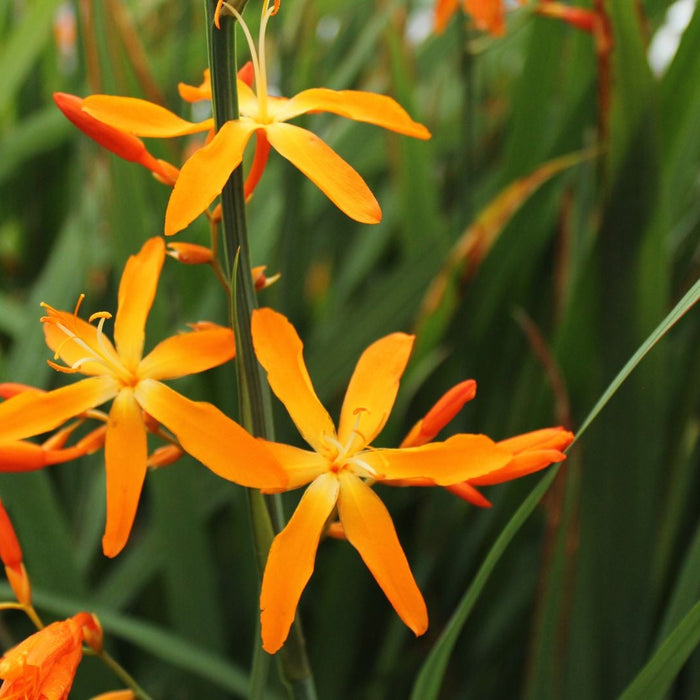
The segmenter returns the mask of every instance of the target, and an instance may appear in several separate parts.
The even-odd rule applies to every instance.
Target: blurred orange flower
[[[445,441],[396,449],[377,449],[370,446],[388,419],[413,343],[413,336],[395,332],[377,341],[364,351],[354,371],[343,403],[338,430],[316,396],[302,357],[303,344],[287,318],[267,308],[253,312],[252,331],[256,356],[267,373],[271,389],[284,404],[296,426],[313,451],[273,442],[265,442],[289,476],[289,489],[309,485],[289,523],[273,540],[262,582],[261,613],[263,648],[273,654],[284,644],[301,594],[313,570],[316,550],[326,523],[336,511],[348,541],[355,547],[404,623],[418,635],[426,631],[428,620],[426,607],[412,574],[387,509],[370,487],[375,480],[422,479],[445,486],[500,470],[510,462],[513,454],[483,435],[459,434]]]
[[[462,0],[463,9],[473,20],[478,29],[496,35],[501,35],[505,33],[504,9],[504,0]],[[459,0],[437,0],[435,8],[435,29],[439,34],[444,31],[450,19],[457,9]],[[524,0],[519,0],[519,4],[523,4]]]
[[[0,660],[0,678],[4,680],[0,690],[0,698],[11,700],[67,700],[73,682],[77,667],[82,657],[82,642],[88,641],[87,637],[101,636],[101,630],[95,618],[87,613],[80,613],[70,618],[52,623],[35,633],[7,652]]]
[[[242,428],[209,403],[191,401],[160,382],[203,371],[221,364],[233,357],[235,351],[232,330],[210,324],[195,326],[195,331],[173,336],[163,341],[144,357],[145,323],[152,304],[165,255],[163,238],[152,238],[146,242],[139,253],[128,260],[120,283],[114,329],[114,344],[103,334],[102,327],[109,315],[106,311],[95,314],[88,320],[98,320],[97,327],[80,319],[77,314],[60,311],[44,304],[47,314],[43,319],[47,344],[67,366],[49,362],[58,371],[86,374],[89,378],[49,392],[24,392],[0,404],[0,443],[20,439],[52,430],[68,419],[113,399],[106,428],[105,453],[107,480],[107,519],[102,548],[107,556],[116,556],[125,545],[133,523],[147,467],[146,415],[161,423],[174,433],[183,448],[220,477],[251,487],[283,488],[287,482],[284,473],[268,451]]]

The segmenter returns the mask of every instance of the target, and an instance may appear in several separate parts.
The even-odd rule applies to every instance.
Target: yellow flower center
[[[353,429],[346,443],[342,444],[335,435],[324,435],[324,441],[328,449],[326,454],[329,464],[329,471],[337,474],[343,471],[349,471],[361,478],[372,481],[377,478],[377,473],[367,462],[362,459],[362,455],[367,452],[367,440],[359,429],[359,425],[362,415],[367,410],[359,407],[354,413],[356,417]],[[356,444],[359,437],[360,443]]]

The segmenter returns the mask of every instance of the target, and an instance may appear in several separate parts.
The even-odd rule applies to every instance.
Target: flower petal
[[[220,193],[233,170],[240,164],[246,144],[257,125],[250,120],[242,119],[227,122],[216,134],[209,144],[197,150],[183,165],[168,204],[165,220],[165,235],[172,235],[183,229],[205,210]]]
[[[338,479],[334,474],[326,473],[320,476],[308,487],[292,517],[284,528],[275,538],[270,549],[263,577],[260,602],[263,648],[269,653],[274,653],[284,644],[293,621],[300,596],[313,571],[316,552],[322,530],[336,503],[339,487]]]
[[[395,401],[400,379],[405,369],[413,344],[414,336],[398,333],[393,333],[375,342],[364,351],[357,364],[349,384],[342,407],[338,431],[339,442],[344,445],[350,440],[354,432],[362,441],[356,449],[361,449],[372,442],[385,425]]]
[[[47,315],[41,319],[46,342],[50,349],[54,351],[56,358],[60,358],[70,367],[79,365],[80,373],[88,375],[97,375],[113,373],[114,367],[120,364],[120,359],[112,343],[104,334],[100,335],[96,327],[83,320],[73,313],[57,310],[44,304]],[[85,361],[91,356],[95,357],[96,361]]]
[[[381,219],[381,210],[374,196],[360,175],[318,137],[310,131],[286,123],[275,123],[265,127],[270,144],[321,189],[331,201],[347,215],[360,223],[378,223]]]
[[[274,393],[283,403],[302,436],[319,454],[327,454],[330,448],[323,437],[335,437],[335,427],[329,415],[320,402],[313,388],[303,357],[303,344],[291,323],[281,314],[267,308],[253,310],[252,319],[252,337],[257,358],[267,373],[269,383]]]
[[[170,111],[154,103],[136,98],[105,95],[90,95],[83,100],[82,109],[94,118],[119,130],[139,136],[147,137],[166,138],[207,131],[213,127],[213,118],[197,123],[186,121]]]
[[[338,91],[325,88],[313,88],[302,91],[274,110],[275,117],[281,122],[309,112],[330,112],[357,121],[376,125],[398,133],[422,139],[430,139],[430,133],[423,125],[412,120],[408,113],[392,98],[385,95],[363,91],[347,90]]]
[[[560,462],[566,459],[566,454],[554,449],[546,449],[538,450],[534,449],[515,455],[511,461],[503,468],[489,474],[471,479],[470,483],[476,485],[491,485],[506,482],[541,470],[555,463]]]
[[[512,458],[512,454],[499,446],[485,435],[471,434],[458,434],[443,442],[436,442],[413,448],[379,449],[362,453],[360,459],[372,467],[377,473],[380,479],[401,479],[421,477],[431,479],[436,485],[447,485],[471,479],[497,470],[507,465]]]
[[[387,509],[377,495],[360,479],[345,470],[339,474],[340,492],[338,500],[338,512],[347,540],[356,548],[375,579],[404,623],[417,635],[424,634],[428,625],[428,617],[425,603],[414,579]]]
[[[0,442],[12,441],[40,434],[54,429],[69,419],[78,415],[91,408],[96,407],[115,396],[119,389],[119,384],[114,377],[108,375],[88,378],[67,386],[48,392],[24,392],[0,404]]]
[[[258,114],[258,100],[255,94],[249,85],[239,78],[237,82],[238,98],[239,112],[241,116],[253,118]]]
[[[116,347],[122,362],[130,372],[136,370],[142,355],[145,336],[145,323],[153,302],[159,277],[165,257],[165,245],[162,238],[154,237],[145,242],[138,254],[129,257],[122,275],[118,295],[118,306],[114,326],[114,336]]]
[[[256,440],[240,426],[209,403],[191,401],[160,382],[150,379],[143,379],[135,388],[136,399],[150,415],[174,433],[183,448],[212,471],[223,478],[245,486],[264,489],[285,489],[288,479],[280,466],[261,441]]]
[[[449,21],[449,20],[456,11],[458,7],[458,0],[437,0],[435,8],[435,31],[439,34],[443,33]]]
[[[102,541],[104,554],[109,557],[114,557],[122,550],[128,539],[136,513],[146,473],[147,463],[147,447],[146,432],[142,411],[134,396],[134,391],[130,386],[121,390],[114,401],[108,419],[105,447],[107,511],[105,532]]]
[[[284,490],[292,490],[305,485],[312,481],[322,473],[329,470],[329,461],[317,452],[299,448],[285,444],[262,440],[265,445],[279,463],[289,478],[289,482]],[[266,490],[267,494],[272,491]]]
[[[139,364],[139,376],[154,379],[170,379],[204,371],[228,361],[235,355],[235,344],[232,330],[223,326],[209,329],[178,334],[159,343]]]

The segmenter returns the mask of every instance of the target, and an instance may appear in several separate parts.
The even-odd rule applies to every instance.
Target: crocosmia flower
[[[238,80],[239,119],[226,122],[207,145],[194,153],[183,166],[171,196],[166,213],[165,232],[167,236],[183,229],[208,207],[219,194],[231,173],[241,163],[245,147],[252,135],[256,134],[294,165],[322,190],[331,201],[350,217],[362,223],[377,223],[381,218],[381,210],[375,198],[360,175],[312,132],[286,122],[296,117],[312,112],[330,112],[358,121],[376,125],[406,135],[426,140],[431,135],[424,126],[412,120],[403,108],[390,97],[367,92],[347,90],[339,91],[321,88],[305,90],[290,99],[268,95],[265,55],[265,31],[269,19],[277,10],[272,4],[264,3],[259,46],[257,50],[242,19],[235,9],[223,3],[236,15],[249,40],[256,87],[255,93],[243,80]],[[82,108],[94,117],[122,131],[145,137],[171,137],[211,129],[211,118],[199,123],[189,122],[161,107],[146,101],[129,98],[94,95],[85,99]],[[206,95],[206,80],[200,88],[190,88]]]
[[[58,371],[87,375],[82,381],[48,392],[24,392],[0,404],[0,444],[53,430],[68,419],[112,400],[106,429],[105,452],[107,483],[107,520],[102,546],[106,555],[113,556],[119,553],[127,541],[135,515],[147,467],[146,418],[154,419],[170,430],[184,449],[219,476],[246,486],[272,488],[285,487],[286,477],[269,451],[242,428],[209,403],[191,401],[167,386],[161,381],[207,370],[229,360],[235,353],[233,334],[230,329],[208,324],[196,325],[197,330],[173,336],[156,345],[150,353],[143,357],[146,319],[154,299],[157,283],[165,256],[165,245],[162,238],[152,238],[146,242],[139,253],[128,260],[119,287],[117,312],[114,321],[114,344],[103,333],[103,324],[111,314],[99,311],[86,322],[74,312],[60,311],[44,304],[47,315],[42,319],[47,344],[64,364],[49,362]]]
[[[337,430],[315,393],[302,357],[303,344],[286,318],[267,308],[253,313],[252,332],[256,355],[267,373],[271,389],[283,403],[311,450],[273,442],[264,442],[288,474],[290,489],[309,485],[289,523],[274,539],[264,572],[261,595],[262,646],[272,654],[285,642],[302,592],[313,570],[316,550],[327,522],[337,513],[348,541],[354,546],[403,621],[417,636],[426,631],[428,620],[426,607],[412,574],[387,509],[371,487],[374,482],[387,479],[427,479],[431,483],[445,486],[499,470],[511,461],[513,454],[484,435],[458,434],[442,442],[431,442],[415,447],[384,449],[370,446],[388,420],[413,343],[413,336],[395,332],[375,342],[361,355],[347,389]]]

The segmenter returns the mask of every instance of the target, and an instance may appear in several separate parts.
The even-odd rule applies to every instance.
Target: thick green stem
[[[257,305],[251,270],[246,222],[242,167],[232,173],[221,194],[222,220],[220,233],[221,263],[231,289],[230,310],[231,320],[236,339],[236,356],[241,422],[248,431],[257,436],[273,439],[274,435],[269,388],[254,353],[250,327],[252,311]],[[217,129],[227,121],[239,117],[236,82],[235,21],[230,16],[222,17],[221,29],[217,30],[213,22],[216,0],[205,0],[214,117]],[[261,575],[275,533],[280,531],[285,524],[279,496],[263,496],[257,491],[249,490],[248,497],[258,570]],[[300,625],[297,621],[293,626],[287,641],[280,654],[282,678],[293,698],[308,699],[315,698],[315,690]],[[253,687],[258,692],[267,666],[259,656],[254,664]],[[259,644],[256,653],[261,654]]]

